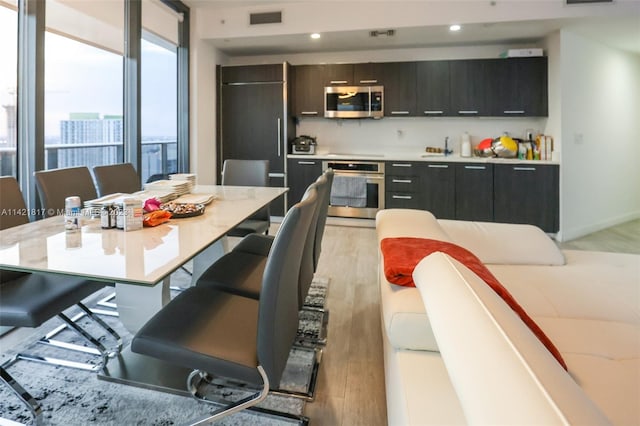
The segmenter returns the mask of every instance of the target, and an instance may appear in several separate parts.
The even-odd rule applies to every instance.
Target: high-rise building
[[[70,113],[69,120],[61,120],[60,125],[61,145],[84,145],[76,149],[60,148],[57,157],[57,165],[48,165],[49,168],[58,167],[68,167],[82,165],[89,167],[106,164],[116,163],[122,161],[123,127],[123,117],[116,115],[105,115],[101,118],[99,113]]]

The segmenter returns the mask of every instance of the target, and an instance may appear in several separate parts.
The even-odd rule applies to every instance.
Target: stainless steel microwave
[[[325,88],[325,112],[324,116],[327,118],[382,118],[384,113],[384,94],[383,86],[331,86]]]

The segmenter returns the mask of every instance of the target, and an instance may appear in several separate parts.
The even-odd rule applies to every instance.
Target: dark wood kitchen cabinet
[[[299,117],[324,117],[324,86],[322,81],[324,81],[325,65],[300,65],[292,67],[292,84],[291,91],[293,95],[293,115]]]
[[[494,220],[494,191],[493,164],[480,163],[455,164],[455,218],[459,220],[482,221],[488,221],[490,222]]]
[[[456,207],[455,199],[456,193],[456,182],[455,165],[451,163],[432,162],[434,163],[423,163],[421,169],[420,176],[421,208],[429,211],[435,215],[438,219],[455,219]]]
[[[385,163],[385,208],[401,208],[422,209],[421,194],[420,170],[423,165],[419,162],[394,161]]]
[[[310,158],[308,159],[290,158],[287,162],[287,178],[289,190],[288,195],[288,206],[289,208],[301,200],[308,186],[314,182],[322,173],[322,160]]]
[[[495,69],[495,60],[489,59],[475,59],[471,60],[461,60],[449,61],[450,79],[449,83],[450,93],[450,101],[451,115],[471,117],[476,116],[490,116],[492,111],[491,99],[495,98],[497,94],[498,81],[492,73]]]
[[[546,232],[555,233],[559,231],[559,166],[555,165],[507,164],[495,164],[494,169],[494,217],[496,222],[527,224],[536,225]]]
[[[548,116],[548,69],[548,62],[546,57],[523,57],[521,58],[507,58],[495,60],[491,63],[493,78],[498,81],[497,95],[492,97],[491,116]]]
[[[416,64],[416,72],[417,115],[430,117],[447,116],[454,115],[451,109],[450,92],[450,61],[422,61]]]
[[[354,64],[328,64],[324,66],[324,74],[322,82],[323,82],[323,86],[342,85],[356,85],[354,78]]]
[[[384,115],[388,117],[403,116],[416,116],[416,62],[389,62],[387,63],[364,63],[354,64],[354,80],[357,85],[380,85],[384,87]]]
[[[285,115],[286,107],[286,99],[283,92],[285,71],[289,64],[274,64],[270,65],[219,67],[218,130],[218,176],[220,177],[224,160],[229,159],[269,160],[270,166],[269,174],[271,186],[284,186],[284,179],[286,151],[286,142],[293,137],[294,127],[289,117]],[[284,214],[284,196],[271,203],[271,215],[280,216]]]

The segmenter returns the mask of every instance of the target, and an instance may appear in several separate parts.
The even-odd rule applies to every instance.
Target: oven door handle
[[[384,181],[384,174],[380,174],[376,173],[377,174],[365,173],[356,173],[352,172],[346,173],[341,173],[337,171],[334,171],[334,176],[349,177],[366,177],[368,181],[369,180],[376,180],[374,181],[380,180]]]

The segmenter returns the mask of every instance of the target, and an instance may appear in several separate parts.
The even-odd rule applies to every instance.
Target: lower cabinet
[[[455,168],[454,164],[437,162],[439,163],[424,163],[421,170],[421,179],[422,185],[420,189],[422,199],[421,208],[431,212],[439,219],[455,219],[455,197],[456,193]]]
[[[424,185],[420,180],[420,169],[423,164],[416,162],[387,162],[385,165],[385,208],[399,208],[422,209],[420,194],[421,189]]]
[[[481,163],[466,163],[464,164],[456,164],[455,183],[455,218],[459,220],[482,221],[494,221],[493,198],[494,184],[493,177],[493,164]]]
[[[559,167],[554,165],[518,165],[496,164],[494,168],[494,218],[496,222],[527,224],[536,225],[546,232],[555,233],[559,231]]]
[[[300,201],[307,187],[317,179],[322,173],[322,160],[316,159],[305,159],[293,158],[287,160],[288,171],[287,173],[289,190],[287,194],[288,204],[289,207]]]

